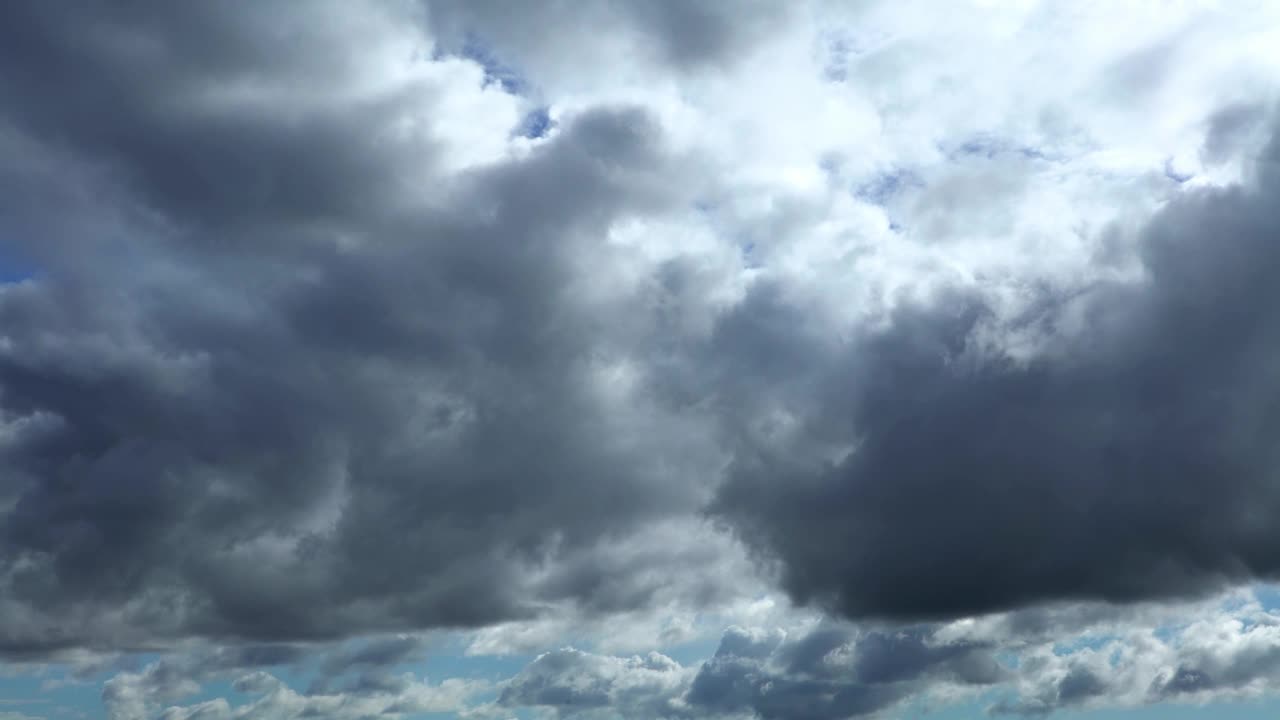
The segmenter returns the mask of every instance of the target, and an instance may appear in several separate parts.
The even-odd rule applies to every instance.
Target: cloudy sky
[[[1280,710],[1280,486],[1280,3],[1269,0],[589,0],[17,1],[0,3],[0,720],[656,720],[1047,717],[1104,720],[1273,718]]]

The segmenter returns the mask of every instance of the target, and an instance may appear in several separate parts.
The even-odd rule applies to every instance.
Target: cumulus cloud
[[[858,717],[889,710],[904,700],[947,702],[988,699],[991,715],[1044,716],[1059,710],[1138,706],[1161,703],[1203,703],[1259,697],[1275,691],[1280,678],[1278,618],[1251,593],[1233,593],[1190,605],[1080,606],[1039,622],[1052,631],[1039,633],[1018,612],[943,624],[873,629],[829,622],[791,631],[729,627],[712,658],[687,669],[661,655],[617,657],[566,649],[542,655],[508,682],[500,698],[503,705],[550,708],[562,716],[619,714],[639,718],[746,716],[766,718]]]
[[[236,679],[234,689],[239,693],[258,697],[242,705],[233,707],[224,697],[187,706],[170,706],[157,716],[162,720],[229,720],[243,718],[261,718],[265,720],[285,720],[316,717],[344,720],[374,717],[399,718],[421,713],[440,713],[455,712],[463,708],[465,699],[479,690],[476,684],[458,680],[447,680],[439,685],[430,685],[407,674],[384,686],[342,693],[300,695],[269,673],[258,672]],[[111,720],[140,720],[151,715],[117,714]]]
[[[624,658],[588,653],[568,648],[542,655],[508,682],[499,700],[502,705],[551,708],[560,716],[594,715],[651,718],[730,716],[840,718],[868,715],[892,706],[902,699],[950,686],[987,686],[1001,679],[1002,672],[985,647],[966,641],[935,644],[928,629],[916,628],[890,632],[858,631],[846,626],[821,626],[790,637],[781,630],[765,631],[732,627],[725,632],[713,657],[693,671],[658,653]]]
[[[500,717],[522,708],[544,710],[559,717],[697,718],[701,717],[836,718],[891,715],[905,706],[932,707],[964,701],[997,716],[1041,717],[1060,711],[1175,703],[1199,704],[1258,698],[1275,692],[1280,681],[1280,617],[1252,591],[1237,591],[1193,603],[1091,604],[1015,611],[936,624],[861,626],[844,621],[806,619],[787,627],[728,627],[710,658],[685,665],[656,650],[628,656],[565,647],[538,655],[513,676],[495,683],[454,679],[431,685],[403,668],[416,662],[421,645],[405,637],[388,637],[325,652],[313,666],[316,679],[305,692],[294,691],[265,671],[243,672],[286,656],[278,650],[231,654],[224,650],[183,653],[113,676],[102,693],[112,718],[258,717],[353,716],[379,708],[392,715],[429,707],[477,717]],[[205,690],[212,680],[236,677],[233,694],[193,703],[186,699]]]
[[[725,344],[786,347],[773,373],[810,378],[789,400],[795,429],[779,448],[744,446],[715,505],[745,539],[780,559],[783,581],[795,596],[852,616],[929,617],[981,613],[1057,599],[1127,600],[1198,593],[1228,583],[1280,573],[1272,518],[1280,499],[1270,478],[1276,463],[1271,439],[1279,429],[1268,399],[1277,388],[1270,361],[1280,344],[1268,318],[1276,272],[1280,143],[1273,141],[1257,161],[1256,181],[1248,186],[1186,192],[1166,205],[1138,235],[1144,277],[1134,282],[1097,282],[1074,293],[1040,292],[1031,307],[1007,318],[977,286],[945,290],[938,300],[900,305],[888,329],[862,333],[840,348],[804,333],[806,317],[771,291],[759,291],[726,321]],[[845,456],[829,460],[809,450],[816,443],[842,441],[850,448]],[[1008,337],[1029,337],[1034,350],[1020,358],[1009,351]]]
[[[130,720],[154,717],[157,709],[198,692],[205,682],[229,673],[242,673],[248,669],[288,665],[302,662],[309,654],[304,648],[284,645],[251,646],[187,649],[141,667],[117,672],[104,683],[101,698],[110,720]]]
[[[863,2],[387,2],[310,4],[24,3],[0,8],[0,657],[26,668],[70,662],[75,682],[113,668],[102,697],[118,717],[358,716],[432,708],[503,713],[528,705],[566,714],[842,718],[888,711],[913,698],[1000,696],[992,710],[1013,713],[1255,695],[1271,689],[1270,620],[1188,600],[1280,575],[1275,443],[1278,335],[1269,314],[1280,257],[1280,142],[1275,107],[1280,11],[1266,4],[1142,3],[1090,8],[1043,2]],[[431,632],[460,631],[458,653],[537,656],[493,693],[403,675],[432,650]],[[242,673],[246,701],[191,698]],[[264,669],[306,667],[311,685],[290,686]],[[1083,647],[1051,647],[1085,632],[1102,638]]]
[[[1003,674],[987,647],[967,642],[935,643],[928,628],[913,628],[885,631],[857,631],[844,627],[820,627],[794,640],[781,641],[777,636],[744,633],[736,628],[728,631],[715,656],[701,667],[686,698],[695,711],[729,715],[747,713],[760,718],[844,718],[875,714],[909,697],[920,697],[949,688],[981,687],[997,682]]]
[[[655,317],[618,322],[619,303],[635,300],[628,285],[616,291],[596,269],[627,268],[626,252],[600,239],[627,216],[678,209],[684,191],[668,182],[687,166],[663,147],[662,130],[643,108],[607,106],[584,111],[537,148],[509,146],[503,132],[495,155],[474,147],[466,170],[437,149],[456,141],[450,101],[504,110],[518,101],[482,84],[479,66],[456,58],[430,59],[431,44],[388,8],[359,16],[358,28],[385,37],[408,66],[384,76],[384,52],[364,54],[361,33],[333,35],[351,7],[333,3],[306,23],[277,24],[278,5],[260,11],[205,9],[193,16],[167,6],[141,16],[102,8],[69,24],[60,9],[11,8],[23,38],[7,42],[3,93],[26,99],[8,113],[3,139],[19,163],[8,166],[7,231],[39,270],[36,278],[3,287],[4,495],[1,644],[10,654],[86,643],[117,647],[191,635],[254,638],[338,637],[368,629],[480,624],[531,615],[550,601],[625,610],[671,580],[591,561],[597,542],[621,539],[648,520],[691,515],[707,492],[720,456],[693,417],[672,416],[637,392],[636,346]],[[704,553],[676,550],[663,557],[666,566],[715,562]],[[108,101],[113,112],[93,117],[65,103]],[[273,37],[280,26],[291,32],[288,52]],[[39,197],[58,198],[60,212],[48,213]],[[47,68],[39,85],[25,72],[32,67]],[[630,580],[625,595],[605,577]]]
[[[153,718],[224,717],[363,717],[379,713],[395,717],[412,713],[460,711],[473,704],[475,696],[489,690],[486,681],[447,678],[437,683],[428,682],[410,669],[422,662],[426,640],[412,636],[386,636],[354,641],[338,646],[271,645],[267,646],[181,647],[141,667],[120,670],[119,665],[129,662],[129,657],[118,660],[116,670],[103,684],[102,701],[110,720],[149,720]],[[190,699],[216,681],[230,682],[235,695],[190,704]],[[304,692],[293,689],[271,673],[281,670],[314,678]]]
[[[599,714],[610,716],[618,714],[624,717],[671,717],[679,714],[679,694],[688,676],[688,672],[672,659],[656,652],[627,658],[587,653],[569,647],[540,655],[505,686],[498,700],[500,705],[550,708],[564,716]]]
[[[989,708],[994,715],[1044,716],[1063,709],[1088,709],[1112,706],[1136,706],[1168,702],[1197,703],[1254,698],[1275,692],[1280,678],[1277,663],[1277,618],[1274,611],[1266,610],[1255,598],[1233,596],[1196,609],[1182,607],[1180,617],[1152,623],[1153,617],[1122,613],[1123,622],[1102,623],[1081,632],[1060,634],[1054,641],[1025,647],[1018,656],[1017,680],[1007,690],[1007,695]]]

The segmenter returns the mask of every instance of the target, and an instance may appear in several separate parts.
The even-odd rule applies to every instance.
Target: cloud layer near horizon
[[[404,636],[376,639],[324,655],[285,646],[188,653],[118,673],[107,682],[103,696],[110,718],[260,718],[410,716],[418,712],[454,712],[473,717],[505,717],[524,707],[558,718],[872,718],[966,702],[993,716],[1041,717],[1058,711],[1182,702],[1209,703],[1262,697],[1280,690],[1280,617],[1247,593],[1236,593],[1210,603],[1079,609],[991,615],[981,621],[862,629],[843,622],[822,621],[785,630],[729,626],[710,658],[686,665],[658,652],[625,656],[561,647],[535,656],[514,675],[495,682],[454,677],[432,682],[404,665],[429,648],[420,639]],[[297,675],[310,655],[317,677],[305,691],[294,690],[276,676]],[[231,678],[230,693],[197,702],[184,701],[210,681]]]

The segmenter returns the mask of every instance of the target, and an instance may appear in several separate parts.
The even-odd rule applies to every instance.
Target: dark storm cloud
[[[1280,499],[1276,360],[1280,353],[1280,327],[1275,316],[1280,258],[1280,142],[1274,141],[1258,161],[1255,182],[1247,187],[1186,191],[1156,215],[1138,238],[1147,277],[1135,284],[1100,283],[1081,293],[1049,297],[1020,320],[1002,320],[978,289],[952,291],[937,302],[904,302],[887,330],[865,332],[839,353],[810,333],[812,323],[777,293],[758,293],[722,323],[721,345],[751,356],[728,366],[738,382],[795,388],[781,398],[796,419],[767,445],[749,423],[733,422],[741,448],[715,510],[778,566],[791,595],[853,617],[942,617],[978,613],[1054,600],[1091,598],[1117,602],[1200,593],[1228,582],[1280,575]],[[1011,332],[1039,338],[1040,348],[1030,360],[1009,359],[997,346]]]
[[[290,106],[287,92],[347,80],[354,71],[353,49],[329,23],[345,23],[355,40],[378,29],[360,25],[360,13],[331,7],[311,20],[290,16],[282,3],[264,3],[252,10],[246,2],[184,8],[161,2],[89,3],[66,5],[17,4],[3,9],[5,67],[0,73],[6,123],[37,131],[49,144],[110,167],[116,179],[137,191],[146,203],[180,215],[177,221],[211,231],[264,231],[266,222],[305,219],[320,222],[368,209],[397,177],[382,170],[405,148],[378,141],[378,129],[414,96],[409,92],[351,101],[350,106],[313,111]],[[209,101],[219,93],[253,87],[255,82],[282,95],[275,103],[219,106]],[[220,243],[259,240],[258,236],[223,232],[215,240]]]
[[[430,112],[439,87],[425,83],[350,102],[339,94],[372,36],[414,26],[387,6],[317,5],[306,18],[285,17],[281,3],[179,7],[166,3],[20,4],[0,9],[0,142],[10,162],[0,172],[0,234],[39,264],[36,280],[0,289],[0,421],[0,653],[38,652],[81,644],[129,649],[188,635],[269,639],[335,637],[376,629],[476,624],[531,615],[545,599],[534,583],[538,569],[625,536],[645,520],[696,508],[703,457],[681,422],[655,424],[640,403],[618,412],[592,386],[597,366],[629,352],[634,324],[613,321],[613,308],[580,301],[582,264],[610,259],[598,240],[614,220],[671,205],[684,167],[664,152],[659,127],[640,109],[601,108],[580,113],[530,156],[448,175],[439,169],[434,138],[394,132],[398,121]],[[596,574],[627,573],[626,567],[581,562],[548,593],[590,607],[611,586]]]

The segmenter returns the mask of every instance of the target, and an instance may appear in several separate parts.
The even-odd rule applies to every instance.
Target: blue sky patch
[[[546,136],[556,124],[551,118],[547,107],[543,106],[534,109],[525,115],[517,129],[517,135],[532,139],[538,139]]]
[[[912,188],[920,188],[925,186],[923,179],[917,174],[910,170],[894,170],[877,175],[873,179],[858,186],[854,192],[857,197],[873,204],[884,206],[893,200],[900,193]]]
[[[481,65],[484,70],[484,79],[485,87],[496,83],[507,93],[515,95],[523,94],[528,88],[528,82],[517,69],[501,60],[494,50],[477,35],[473,33],[468,33],[461,49],[461,56]]]

